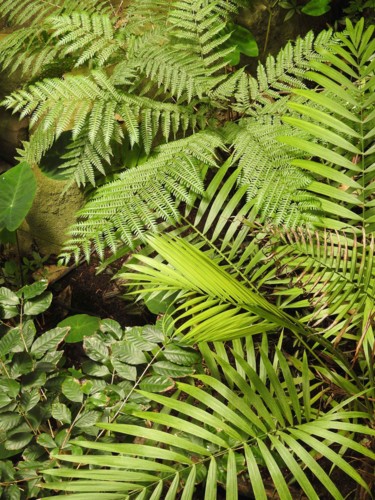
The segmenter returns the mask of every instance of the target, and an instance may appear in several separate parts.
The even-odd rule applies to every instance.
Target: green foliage
[[[129,498],[178,498],[181,488],[184,499],[195,499],[195,484],[205,480],[205,498],[215,498],[218,484],[225,484],[227,498],[237,498],[239,478],[247,483],[247,495],[267,499],[266,486],[262,478],[266,469],[272,478],[276,492],[283,498],[292,498],[287,481],[290,473],[309,498],[319,498],[305,469],[326,487],[335,500],[344,498],[339,489],[319,463],[316,455],[323,455],[333,464],[368,491],[368,486],[351,464],[342,457],[342,452],[333,450],[336,444],[373,459],[375,454],[352,438],[357,434],[374,435],[374,431],[364,425],[348,422],[348,413],[345,408],[350,401],[345,399],[338,405],[324,411],[313,411],[310,406],[316,392],[324,397],[323,381],[317,380],[305,361],[294,374],[280,350],[276,349],[272,359],[270,352],[260,350],[259,365],[254,365],[236,352],[232,352],[238,363],[237,371],[224,359],[212,353],[217,364],[232,381],[232,389],[213,376],[198,375],[194,377],[199,386],[178,382],[178,388],[184,396],[182,401],[138,390],[139,395],[157,402],[164,409],[160,412],[130,411],[136,424],[100,424],[100,429],[124,435],[125,439],[142,438],[148,445],[140,445],[135,442],[109,444],[78,440],[75,444],[89,451],[83,455],[60,455],[55,457],[64,462],[80,465],[79,469],[64,468],[44,470],[44,474],[63,480],[46,483],[46,488],[92,495],[96,491],[94,498],[120,498],[120,492],[126,492]],[[366,412],[355,412],[356,418],[367,417]],[[96,456],[89,450],[98,450],[103,454]],[[144,427],[145,418],[153,428]],[[93,470],[81,467],[90,464]]]
[[[32,205],[36,192],[36,182],[35,177],[30,167],[27,163],[21,163],[0,176],[0,232],[5,229],[8,231],[16,231],[28,213]]]
[[[134,410],[151,409],[151,400],[136,393],[134,388],[138,387],[151,393],[163,393],[175,387],[175,379],[185,379],[201,369],[201,355],[189,347],[166,336],[163,332],[160,325],[122,329],[116,321],[109,319],[100,320],[96,317],[95,328],[89,326],[82,315],[69,318],[53,329],[38,334],[34,317],[46,311],[51,305],[52,293],[46,290],[48,282],[42,281],[25,286],[16,292],[4,287],[0,288],[0,383],[1,390],[0,405],[0,424],[1,494],[8,496],[13,494],[22,499],[45,496],[46,492],[40,491],[40,470],[53,465],[55,461],[49,454],[67,453],[78,454],[83,452],[81,447],[71,442],[72,437],[83,439],[97,438],[100,430],[93,425],[98,422],[111,422],[116,416],[119,422],[129,422],[129,417],[124,411],[125,406]],[[76,368],[65,342],[78,342],[76,329],[85,326],[80,366]]]

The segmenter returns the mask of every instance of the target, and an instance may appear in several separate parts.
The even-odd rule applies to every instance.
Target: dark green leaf
[[[86,427],[91,427],[95,425],[98,421],[101,415],[101,412],[97,411],[87,411],[87,412],[83,414],[79,417],[75,423],[75,426],[82,429]]]
[[[18,328],[16,328],[11,330],[3,336],[0,340],[0,358],[2,358],[8,354],[13,349],[20,344],[20,332]]]
[[[41,446],[47,448],[55,448],[56,446],[56,444],[54,440],[51,436],[51,435],[45,433],[41,433],[37,438],[37,443]]]
[[[4,445],[7,450],[20,450],[24,448],[32,439],[34,435],[30,432],[21,432],[13,435],[4,442]]]

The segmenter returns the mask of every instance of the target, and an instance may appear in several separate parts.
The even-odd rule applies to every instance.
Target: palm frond
[[[247,485],[248,493],[260,499],[267,497],[266,492],[269,486],[263,479],[265,470],[270,474],[275,490],[281,498],[292,498],[290,478],[294,478],[308,498],[319,498],[307,474],[306,469],[338,500],[343,498],[339,488],[319,462],[319,456],[323,456],[367,491],[369,487],[358,472],[336,448],[336,444],[370,459],[375,457],[372,451],[355,441],[356,434],[375,435],[375,431],[364,425],[350,423],[344,410],[345,402],[326,412],[305,413],[304,403],[307,397],[301,398],[302,378],[292,372],[283,354],[278,349],[275,354],[276,365],[271,364],[267,356],[262,354],[265,373],[263,380],[244,358],[236,356],[244,375],[240,374],[223,359],[216,357],[217,363],[232,378],[234,385],[233,390],[219,380],[208,375],[198,375],[194,377],[199,386],[181,383],[177,386],[185,398],[181,400],[139,391],[141,395],[160,405],[163,411],[132,411],[131,414],[139,420],[139,424],[97,424],[104,430],[126,436],[126,443],[76,441],[76,445],[91,452],[81,455],[59,455],[54,458],[78,465],[79,469],[70,468],[50,469],[43,472],[48,477],[62,478],[62,481],[47,482],[44,486],[53,490],[90,494],[94,498],[119,498],[119,491],[131,498],[146,497],[176,499],[180,492],[185,500],[194,499],[196,482],[204,482],[206,498],[215,498],[220,479],[219,469],[225,468],[227,495],[237,495],[239,479]],[[311,379],[303,389],[306,395],[310,395],[315,381]],[[357,418],[366,418],[368,414],[357,412]],[[87,465],[95,468],[91,470],[82,467]],[[100,451],[100,455],[93,454],[92,450]]]

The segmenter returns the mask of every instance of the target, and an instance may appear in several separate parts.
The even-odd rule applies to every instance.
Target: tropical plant
[[[346,33],[337,35],[338,44],[326,55],[327,63],[311,62],[308,76],[319,88],[296,90],[294,94],[304,100],[281,106],[284,125],[275,117],[280,105],[262,109],[266,120],[277,121],[275,144],[281,144],[287,167],[283,173],[308,171],[310,177],[300,198],[294,190],[294,201],[301,202],[311,193],[317,203],[316,230],[276,228],[264,214],[258,196],[271,203],[273,186],[255,189],[272,153],[272,146],[263,148],[265,154],[254,166],[244,144],[254,118],[243,118],[239,125],[231,125],[231,134],[237,126],[241,142],[234,153],[235,161],[246,161],[250,172],[231,198],[234,186],[245,170],[241,165],[227,178],[233,158],[220,168],[208,187],[209,196],[198,204],[194,222],[185,238],[171,235],[147,236],[147,243],[161,258],[137,255],[138,264],[131,263],[120,276],[141,288],[141,295],[175,295],[175,308],[167,320],[171,334],[182,335],[184,342],[197,342],[210,375],[195,375],[195,384],[179,384],[174,398],[139,392],[159,404],[160,412],[128,412],[139,420],[137,425],[101,424],[103,430],[125,434],[126,444],[95,443],[94,448],[108,455],[56,456],[63,462],[79,464],[79,468],[48,469],[45,474],[70,480],[46,483],[49,488],[85,494],[100,489],[96,498],[174,498],[194,498],[196,483],[204,482],[205,498],[216,498],[218,483],[225,486],[227,498],[236,498],[244,483],[246,494],[267,499],[266,470],[280,498],[294,498],[296,482],[309,499],[321,497],[315,481],[321,481],[334,499],[345,497],[330,471],[338,468],[369,493],[369,483],[350,462],[349,450],[373,462],[374,342],[373,330],[374,294],[372,195],[374,99],[373,28],[365,30],[363,21],[353,27],[348,21]],[[88,449],[93,448],[92,442],[77,442]],[[326,469],[321,462],[322,455],[331,463]],[[83,465],[98,466],[94,470],[82,469]],[[140,438],[147,448],[138,446]],[[248,196],[252,188],[256,195]]]
[[[39,487],[40,471],[56,463],[50,454],[59,452],[82,453],[82,449],[71,443],[72,438],[88,439],[96,437],[101,431],[93,425],[99,421],[110,422],[116,417],[119,422],[129,422],[128,416],[122,411],[125,405],[139,411],[150,408],[151,401],[135,393],[135,387],[152,392],[162,393],[172,389],[176,380],[183,380],[201,370],[201,355],[188,346],[176,342],[172,345],[169,338],[164,335],[160,325],[122,329],[116,321],[82,315],[72,316],[61,322],[54,328],[41,333],[37,332],[36,316],[48,310],[53,294],[47,290],[47,281],[40,281],[23,287],[16,292],[4,287],[0,287],[0,460],[1,495],[8,498],[26,499],[46,494]],[[71,343],[82,350],[80,366],[76,366],[76,362],[69,350]]]
[[[32,136],[19,154],[31,164],[38,162],[57,141],[70,139],[60,165],[67,176],[82,185],[102,183],[100,177],[107,174],[106,183],[92,193],[87,205],[78,215],[79,221],[72,229],[64,256],[78,255],[83,250],[86,255],[92,242],[101,255],[108,244],[112,250],[124,243],[128,244],[147,229],[156,229],[161,218],[174,223],[179,219],[181,203],[190,204],[195,194],[204,195],[202,177],[208,164],[213,170],[227,154],[227,147],[235,147],[239,158],[243,156],[241,134],[222,126],[234,117],[262,115],[258,128],[252,123],[253,146],[263,147],[269,130],[272,100],[278,100],[280,113],[293,88],[307,88],[303,77],[311,60],[325,60],[318,52],[337,45],[338,39],[330,31],[324,32],[315,39],[312,33],[285,48],[276,59],[270,57],[264,66],[260,65],[257,79],[248,75],[241,69],[233,72],[230,61],[244,45],[229,16],[241,2],[198,0],[191,2],[159,1],[150,9],[150,1],[134,0],[123,13],[114,13],[102,2],[90,2],[85,13],[74,13],[75,1],[64,1],[56,11],[51,5],[34,0],[32,8],[23,10],[24,2],[20,0],[11,14],[9,1],[0,6],[0,15],[8,15],[15,25],[32,20],[29,36],[22,27],[2,41],[2,63],[5,68],[14,63],[51,73],[56,77],[38,81],[6,98],[3,104],[24,116],[31,116]],[[294,189],[302,189],[309,180],[294,169]],[[26,19],[26,10],[32,14],[37,10],[39,5],[38,28],[44,33],[36,37],[34,18]],[[47,61],[58,61],[62,55],[71,67],[62,69],[60,64],[52,65]],[[298,203],[293,203],[291,225],[296,224]],[[274,203],[264,205],[265,213],[270,216]],[[160,14],[150,23],[150,11]],[[246,172],[237,171],[239,178],[246,179]],[[247,169],[247,159],[238,164]],[[272,158],[279,161],[278,152]]]

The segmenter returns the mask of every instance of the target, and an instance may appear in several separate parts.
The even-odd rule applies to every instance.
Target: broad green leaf
[[[152,364],[152,370],[156,373],[164,376],[168,376],[174,378],[184,377],[190,375],[194,373],[194,368],[190,366],[184,366],[173,363],[169,361],[159,361]]]
[[[118,340],[122,339],[123,332],[121,326],[117,321],[108,318],[100,321],[100,330],[104,333],[108,333],[112,334],[112,336]]]
[[[20,302],[19,298],[16,293],[13,292],[9,289],[1,286],[0,291],[0,304],[3,305],[15,306],[19,304]]]
[[[243,54],[250,57],[257,57],[259,54],[259,50],[258,45],[254,36],[252,32],[246,28],[240,25],[232,23],[229,23],[229,28],[231,31],[231,35],[228,41],[229,45],[236,46],[238,51]]]
[[[105,362],[109,357],[109,349],[101,339],[96,336],[89,337],[85,337],[83,343],[84,350],[85,350],[88,357],[94,361]]]
[[[38,444],[43,447],[48,448],[55,448],[56,446],[56,444],[54,440],[51,436],[50,434],[43,433],[39,435],[38,434],[37,440]]]
[[[0,176],[0,229],[6,228],[9,232],[17,230],[31,208],[36,192],[37,184],[33,173],[29,165],[25,161],[12,168]]]
[[[190,347],[184,347],[174,344],[170,344],[163,349],[163,354],[166,359],[176,364],[186,366],[191,366],[201,361],[201,355],[196,351]]]
[[[151,482],[158,481],[159,478],[155,475],[148,474],[140,472],[121,470],[122,471],[98,469],[90,470],[80,470],[59,468],[61,469],[50,469],[42,471],[45,474],[61,477],[76,478],[88,479],[95,480],[99,479],[99,480],[128,482]]]
[[[52,406],[51,413],[53,418],[58,421],[66,424],[70,424],[72,419],[70,410],[66,405],[62,403],[57,402],[52,404]]]
[[[139,350],[128,341],[121,341],[116,343],[112,347],[112,358],[117,360],[131,365],[135,365],[147,363],[147,359],[143,352]]]
[[[25,301],[26,300],[32,299],[40,295],[47,289],[48,285],[48,281],[46,280],[42,280],[34,283],[30,285],[26,285],[17,291],[17,296],[19,297],[23,297]]]
[[[302,7],[301,11],[305,14],[312,16],[319,16],[323,15],[329,11],[330,9],[330,4],[331,0],[310,0],[306,5]]]
[[[115,359],[112,359],[111,362],[114,369],[120,377],[125,379],[126,380],[135,381],[137,378],[137,370],[135,366],[132,366],[121,362]]]
[[[80,380],[75,379],[71,377],[67,377],[64,381],[62,385],[62,392],[70,401],[77,402],[81,403],[83,400],[83,393],[81,385],[79,381]]]
[[[43,295],[38,296],[32,299],[28,300],[24,303],[24,315],[37,315],[42,313],[48,309],[52,301],[53,297],[52,292],[44,292]]]
[[[16,346],[20,345],[21,341],[20,336],[20,332],[18,328],[14,328],[5,334],[0,340],[0,358],[2,358],[12,351]]]
[[[143,390],[151,392],[165,392],[172,389],[175,384],[171,378],[163,376],[150,376],[145,378],[140,382],[139,387]]]
[[[75,425],[79,428],[83,429],[87,426],[89,428],[93,426],[97,423],[101,416],[101,413],[98,411],[88,411],[84,413],[75,421]]]
[[[73,343],[82,341],[85,336],[91,336],[100,329],[100,319],[96,317],[85,314],[80,314],[78,315],[71,316],[60,322],[57,326],[62,328],[66,327],[70,327],[70,331],[65,340],[68,343]]]
[[[7,450],[20,450],[26,447],[30,442],[33,438],[33,434],[30,432],[22,432],[14,434],[12,436],[5,440],[4,445]]]
[[[48,351],[52,351],[56,350],[59,344],[63,341],[69,330],[69,328],[61,328],[57,327],[41,335],[33,344],[31,348],[31,351],[38,360],[44,353]]]

